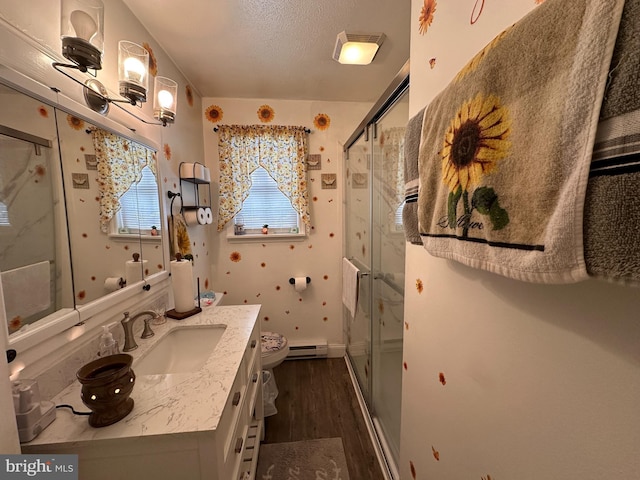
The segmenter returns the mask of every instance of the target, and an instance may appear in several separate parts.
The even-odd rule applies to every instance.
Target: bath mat
[[[349,476],[342,442],[342,438],[328,438],[284,443],[264,444],[260,446],[256,480],[271,480],[295,478],[305,479],[328,478],[335,480],[349,480]]]

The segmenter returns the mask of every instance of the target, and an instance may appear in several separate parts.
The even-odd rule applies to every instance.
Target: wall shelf
[[[181,162],[179,166],[180,192],[182,200],[182,210],[188,210],[197,209],[203,207],[211,207],[211,196],[209,170],[202,164],[198,162],[192,163]],[[208,205],[201,205],[200,200],[200,185],[206,185],[208,197]],[[194,203],[189,205],[185,204],[185,192],[187,189],[194,194]],[[192,186],[182,188],[185,182]]]

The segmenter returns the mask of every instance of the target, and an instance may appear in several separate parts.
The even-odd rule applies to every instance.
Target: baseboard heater
[[[318,342],[310,344],[301,344],[289,343],[289,353],[286,359],[322,358],[327,357],[328,347],[326,342]]]

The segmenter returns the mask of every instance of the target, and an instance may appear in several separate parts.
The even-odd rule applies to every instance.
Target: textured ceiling
[[[410,23],[410,0],[123,0],[126,4],[178,66],[198,92],[205,97],[269,98],[372,102],[378,99],[409,57]],[[342,65],[332,59],[337,34],[344,30],[357,33],[384,33],[386,38],[372,64],[365,66]]]

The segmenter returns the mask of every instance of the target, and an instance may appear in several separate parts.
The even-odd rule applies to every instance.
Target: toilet
[[[269,332],[261,332],[261,354],[263,374],[264,417],[276,414],[275,400],[278,394],[278,391],[272,369],[282,363],[289,353],[289,348],[287,338],[279,333]]]
[[[287,356],[289,352],[289,348],[287,339],[285,336],[278,333],[270,332],[261,332],[261,339],[262,365],[263,370],[271,370],[282,362]]]

